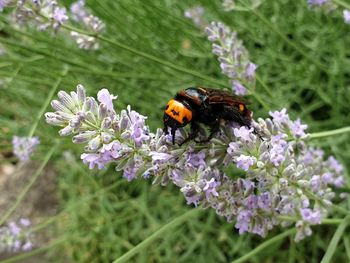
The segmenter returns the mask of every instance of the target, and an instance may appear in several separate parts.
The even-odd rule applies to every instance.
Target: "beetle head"
[[[175,144],[175,133],[178,128],[183,127],[189,123],[192,119],[192,111],[187,103],[184,103],[174,99],[171,99],[168,103],[166,107],[165,107],[163,120],[164,124],[164,131],[167,135],[169,126],[171,129],[172,139],[172,143]]]

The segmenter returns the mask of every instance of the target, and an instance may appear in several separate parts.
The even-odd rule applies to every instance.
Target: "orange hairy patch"
[[[192,111],[187,108],[180,102],[173,99],[169,101],[166,107],[165,112],[166,114],[177,121],[181,124],[191,121],[192,117]]]

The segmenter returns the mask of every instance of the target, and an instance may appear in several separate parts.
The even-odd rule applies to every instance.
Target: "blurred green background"
[[[250,54],[250,59],[259,66],[257,72],[259,78],[253,96],[248,97],[255,117],[268,117],[268,111],[287,108],[293,118],[299,117],[309,125],[309,132],[325,131],[350,125],[350,49],[350,26],[344,23],[341,9],[328,14],[319,9],[311,11],[305,0],[265,0],[256,10],[224,12],[221,1],[152,1],[132,0],[104,1],[87,1],[87,6],[107,25],[103,37],[109,41],[100,40],[100,49],[96,51],[87,51],[79,49],[63,27],[55,37],[50,31],[40,32],[30,28],[18,28],[6,17],[10,10],[0,14],[0,43],[5,52],[0,58],[0,141],[1,163],[17,162],[11,154],[11,139],[13,135],[26,136],[47,96],[64,69],[69,69],[57,89],[72,91],[78,83],[84,84],[91,96],[95,96],[99,89],[106,87],[118,98],[116,105],[117,112],[130,104],[135,110],[148,117],[147,122],[152,131],[162,126],[162,109],[168,100],[180,89],[191,86],[202,86],[230,89],[228,80],[220,71],[219,63],[211,51],[211,44],[201,30],[183,15],[185,10],[200,4],[205,10],[204,17],[209,21],[222,21],[238,33]],[[110,262],[133,248],[171,220],[194,208],[187,206],[178,188],[170,185],[166,187],[152,186],[150,180],[139,180],[128,183],[111,167],[105,171],[90,170],[80,162],[81,147],[71,144],[71,138],[60,138],[60,143],[49,163],[55,174],[58,211],[63,211],[39,231],[49,231],[50,242],[61,241],[45,249],[45,259],[49,262]],[[195,216],[163,235],[131,258],[129,262],[229,262],[246,254],[265,240],[249,234],[239,236],[233,224],[215,215],[215,211],[199,209]],[[275,243],[248,260],[250,262],[319,262],[328,246],[337,226],[314,226],[314,235],[296,244],[292,236]],[[350,149],[349,134],[310,141],[313,145],[323,147],[328,154],[332,153],[343,163],[348,181]],[[46,124],[42,118],[35,132],[42,142],[35,154],[33,163],[40,163],[58,136],[57,129]],[[350,260],[348,237],[343,237],[333,258],[333,262],[345,262]],[[282,232],[277,228],[268,238]],[[69,8],[70,1],[59,2]],[[258,102],[257,97],[265,103],[265,108]]]

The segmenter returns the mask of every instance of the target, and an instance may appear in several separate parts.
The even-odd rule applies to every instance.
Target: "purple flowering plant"
[[[247,87],[250,87],[250,90],[254,89],[255,85],[255,70],[257,69],[257,65],[249,61],[249,55],[242,42],[237,36],[237,32],[231,32],[230,28],[220,22],[212,22],[206,29],[205,31],[208,36],[209,41],[213,42],[212,47],[213,53],[218,56],[218,61],[219,59],[221,69],[223,74],[229,77],[232,88],[235,94],[240,95],[247,95],[248,93]]]
[[[80,0],[72,3],[69,12],[55,0],[34,0],[30,1],[22,0],[2,0],[0,3],[0,13],[7,7],[14,7],[11,15],[14,23],[22,27],[25,26],[35,26],[40,32],[51,28],[56,35],[60,27],[65,27],[69,32],[71,37],[75,41],[79,48],[87,50],[94,50],[99,48],[99,44],[97,40],[96,36],[102,33],[105,27],[105,25],[98,17],[93,15],[85,5],[85,0]],[[75,23],[81,28],[89,32],[89,35],[79,33],[76,28],[74,30],[67,26],[68,22]]]
[[[113,95],[106,89],[99,90],[97,99],[87,96],[83,85],[78,85],[76,90],[69,93],[61,90],[58,94],[58,99],[51,102],[54,112],[45,113],[46,123],[62,127],[58,134],[62,136],[73,135],[73,143],[84,144],[84,152],[81,156],[82,161],[91,169],[95,168],[102,169],[111,163],[129,181],[139,178],[152,178],[154,183],[166,184],[172,183],[179,187],[188,204],[214,209],[218,215],[225,217],[228,222],[233,222],[240,234],[247,232],[265,237],[271,229],[278,225],[284,227],[294,224],[297,230],[295,240],[300,240],[312,233],[310,226],[320,224],[327,216],[336,194],[332,188],[344,186],[343,167],[333,156],[326,158],[322,150],[307,146],[307,125],[301,123],[300,119],[291,120],[286,110],[270,112],[270,118],[253,121],[251,128],[241,127],[234,123],[225,125],[219,134],[208,143],[200,144],[192,141],[183,146],[173,145],[170,137],[160,128],[153,134],[145,123],[146,117],[128,107],[120,111],[115,110],[113,102],[117,97]],[[226,175],[224,169],[234,167],[245,172],[244,176],[238,177]],[[181,129],[176,134],[176,142],[182,142],[188,135],[186,129]]]
[[[248,238],[247,247],[255,248],[256,242],[280,228],[288,229],[262,244],[259,249],[249,252],[251,258],[266,245],[294,233],[294,240],[299,241],[317,232],[313,240],[330,233],[319,230],[322,223],[342,226],[346,218],[340,220],[334,211],[347,215],[346,204],[336,205],[348,197],[349,188],[345,176],[347,171],[335,157],[317,147],[311,139],[326,132],[311,134],[304,120],[308,119],[309,127],[337,127],[347,120],[340,113],[346,112],[346,80],[319,86],[323,79],[345,79],[347,61],[345,35],[339,28],[325,26],[320,34],[314,30],[315,21],[322,25],[323,15],[319,21],[307,11],[320,9],[330,13],[343,6],[344,23],[350,23],[349,5],[339,0],[307,0],[301,5],[292,1],[286,5],[275,2],[273,7],[261,0],[223,0],[221,10],[209,10],[214,5],[196,6],[187,10],[185,4],[156,3],[129,9],[127,1],[113,4],[80,0],[64,7],[61,1],[43,0],[0,0],[0,11],[9,17],[2,25],[7,35],[1,36],[8,53],[3,57],[12,59],[9,63],[2,63],[1,70],[6,79],[0,82],[1,90],[13,81],[30,80],[41,83],[40,74],[43,86],[50,85],[63,66],[70,74],[60,75],[37,116],[43,116],[50,101],[53,109],[44,115],[48,124],[60,127],[59,135],[72,137],[73,143],[82,145],[81,162],[90,169],[100,170],[112,167],[130,183],[137,185],[136,179],[149,179],[156,185],[174,185],[190,206],[194,207],[182,221],[187,220],[191,212],[206,208],[227,221],[227,226],[234,229],[232,236],[223,243],[218,239],[217,245],[222,255],[241,255],[244,260],[246,251],[227,253],[226,242]],[[149,128],[153,121],[133,109],[137,106],[147,108],[147,103],[120,108],[116,88],[96,90],[96,97],[90,97],[82,85],[78,85],[75,91],[59,91],[57,98],[51,100],[61,82],[72,83],[82,73],[99,83],[112,80],[136,79],[126,88],[135,93],[129,100],[139,101],[140,96],[147,95],[147,88],[157,87],[162,93],[165,87],[183,86],[200,80],[224,86],[226,82],[210,77],[218,72],[208,51],[209,45],[200,42],[208,38],[221,71],[229,81],[227,86],[238,96],[250,95],[257,99],[256,110],[261,106],[265,109],[255,111],[251,127],[242,127],[235,123],[225,123],[210,142],[198,143],[193,140],[181,146],[177,145],[188,137],[189,127],[177,130],[175,146],[162,129],[153,130]],[[0,238],[4,251],[13,252],[30,249],[33,245],[32,236],[26,242],[26,226],[19,222],[6,223],[11,213],[3,217]],[[14,154],[22,161],[28,161],[39,143],[40,134],[41,150],[48,146],[48,132],[35,132],[40,117],[27,137],[14,136],[12,141]],[[346,139],[345,128],[330,131],[341,136],[317,143],[331,147],[340,159],[346,146],[336,149]],[[138,251],[139,236],[143,241],[139,244],[150,244],[149,240],[174,226],[172,222],[179,222],[177,218],[144,239],[142,233],[135,238],[127,233],[128,242],[136,246],[128,251]],[[46,35],[30,34],[19,25],[60,34],[64,37],[42,42]],[[62,38],[72,38],[81,50],[96,50],[102,42],[104,50],[82,54],[79,50],[64,51],[72,44]],[[334,59],[328,47],[320,51],[325,38],[335,39],[334,53],[345,59]],[[251,47],[256,47],[250,55],[240,39],[252,35]],[[234,11],[224,15],[224,22],[208,22],[207,17],[218,17],[222,11]],[[306,115],[294,118],[290,111],[296,104]],[[169,15],[169,20],[162,17],[169,7],[182,7]],[[41,167],[45,167],[59,143],[45,157]],[[95,234],[87,251],[96,248],[99,241]],[[127,203],[121,210],[126,214],[135,212]],[[187,27],[189,23],[184,18],[190,19],[201,31]],[[114,234],[118,231],[118,225],[106,224]],[[51,56],[52,43],[57,44],[57,54]],[[22,33],[27,42],[15,45]],[[216,232],[220,238],[228,233],[223,228]],[[282,17],[295,8],[297,16]],[[207,131],[202,129],[198,139],[207,137]],[[100,249],[107,250],[107,244],[116,244],[106,240]],[[180,52],[175,48],[182,43],[186,52]],[[42,59],[56,64],[51,69]],[[26,72],[27,62],[33,63],[33,67]],[[108,31],[104,32],[106,27],[102,21],[109,21]],[[344,233],[344,247],[350,241]],[[263,22],[266,26],[256,26],[256,20]],[[271,10],[282,12],[269,17]],[[115,180],[109,176],[95,180]],[[105,215],[97,213],[98,223]],[[68,176],[58,179],[70,183]],[[92,215],[90,211],[85,213],[79,211],[79,215]],[[11,70],[18,65],[18,71],[15,75]],[[178,253],[177,246],[173,253],[181,254],[187,245]],[[69,217],[69,224],[74,223],[75,217]],[[154,100],[161,99],[150,91]],[[12,27],[18,38],[12,38]],[[92,189],[95,197],[101,192]],[[326,69],[321,68],[324,62],[328,63]],[[335,248],[332,240],[328,248]],[[120,199],[119,191],[113,198]],[[70,187],[69,191],[73,192],[78,188]],[[194,222],[196,228],[203,222]],[[96,17],[93,11],[97,12],[102,16]],[[170,31],[174,37],[167,39]],[[47,52],[41,52],[40,48],[46,48]],[[78,176],[77,182],[85,181]],[[312,249],[321,245],[316,242]],[[153,229],[152,223],[146,233]],[[246,234],[242,238],[235,234]],[[91,219],[89,226],[95,224]]]
[[[311,9],[322,9],[327,13],[331,13],[338,10],[339,9],[343,9],[342,13],[343,15],[344,21],[346,24],[350,24],[350,15],[349,11],[350,5],[343,1],[335,0],[307,0],[307,3]]]
[[[13,148],[13,152],[18,159],[22,161],[28,161],[33,152],[37,146],[40,142],[39,138],[37,137],[25,137],[13,136],[12,141]]]
[[[31,221],[26,218],[21,218],[18,222],[12,221],[5,225],[0,228],[0,252],[11,252],[28,251],[33,248],[33,235],[30,230],[31,225]]]

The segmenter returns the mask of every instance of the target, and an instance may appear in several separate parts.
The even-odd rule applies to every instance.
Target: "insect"
[[[235,122],[242,126],[250,126],[252,118],[252,113],[246,106],[247,102],[241,97],[231,94],[230,92],[216,89],[199,87],[190,87],[177,93],[173,99],[169,100],[165,108],[163,120],[164,124],[164,132],[168,135],[168,128],[171,127],[172,143],[175,144],[175,133],[177,129],[185,126],[190,123],[191,125],[191,129],[189,135],[180,145],[193,139],[195,139],[199,132],[200,124],[204,124],[210,128],[210,136],[205,140],[200,142],[209,142],[220,129],[220,123],[224,121],[230,121]]]

